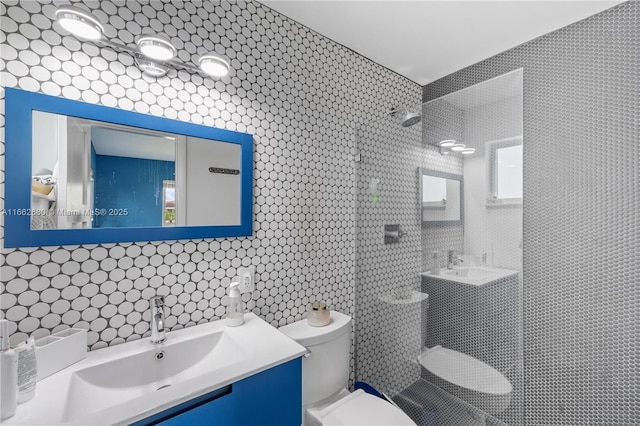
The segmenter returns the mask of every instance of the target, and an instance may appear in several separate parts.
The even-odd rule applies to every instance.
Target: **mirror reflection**
[[[237,144],[180,135],[33,110],[32,150],[31,229],[135,228],[150,227],[240,225],[240,173],[241,147]]]
[[[443,222],[450,223],[462,220],[461,205],[462,201],[461,194],[462,176],[449,174],[426,169],[421,169],[420,178],[422,222]]]

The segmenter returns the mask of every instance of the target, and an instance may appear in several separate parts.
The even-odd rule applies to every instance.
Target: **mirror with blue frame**
[[[24,247],[73,244],[248,236],[252,230],[252,167],[253,145],[251,135],[34,93],[6,88],[6,158],[5,247]]]

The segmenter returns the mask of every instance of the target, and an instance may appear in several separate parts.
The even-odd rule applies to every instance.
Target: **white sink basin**
[[[199,325],[167,333],[167,341],[155,345],[147,338],[89,352],[85,359],[37,383],[35,399],[19,405],[14,416],[2,422],[7,425],[106,424],[130,424],[303,355],[307,350],[255,315],[246,313],[244,326],[226,327],[222,320]]]
[[[161,390],[196,377],[204,372],[211,372],[225,368],[231,364],[238,363],[246,357],[245,351],[223,330],[214,333],[193,337],[185,334],[176,333],[162,345],[148,344],[146,350],[94,365],[74,372],[71,378],[68,398],[62,421],[73,421],[82,417],[128,400]]]
[[[440,274],[435,275],[428,272],[422,273],[423,276],[475,286],[482,286],[494,281],[514,275],[518,274],[518,271],[482,266],[470,266],[472,267],[467,267],[452,269],[445,269],[440,271]]]
[[[475,267],[466,267],[445,272],[445,275],[450,275],[472,279],[483,279],[489,277],[495,276],[496,272],[493,270],[486,269]]]

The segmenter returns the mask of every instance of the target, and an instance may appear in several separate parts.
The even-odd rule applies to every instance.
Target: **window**
[[[163,226],[176,226],[175,193],[175,181],[163,181]]]
[[[523,151],[522,138],[518,137],[496,142],[491,145],[490,167],[491,191],[490,197],[495,200],[514,201],[521,201],[523,193]]]

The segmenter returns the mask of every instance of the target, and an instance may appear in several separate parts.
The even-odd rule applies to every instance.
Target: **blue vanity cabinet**
[[[151,425],[174,426],[197,426],[201,425],[224,426],[299,426],[301,422],[301,385],[301,357],[254,375],[227,386],[135,423],[134,426]]]

